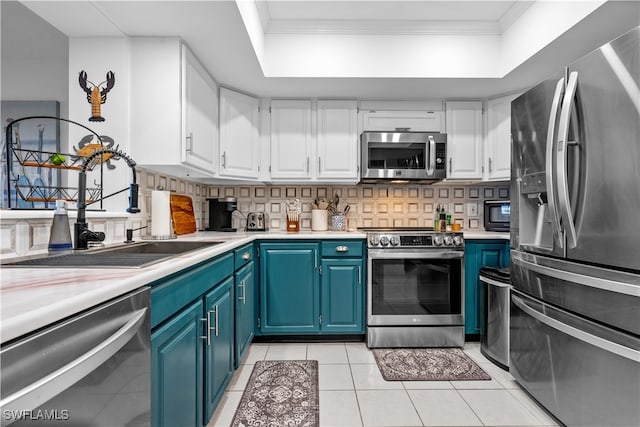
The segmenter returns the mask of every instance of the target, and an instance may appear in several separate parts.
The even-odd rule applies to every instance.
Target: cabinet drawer
[[[323,241],[321,244],[321,256],[324,257],[330,256],[331,257],[363,257],[363,245],[362,241],[346,241],[332,240],[330,241]]]
[[[249,244],[235,250],[234,251],[234,263],[236,271],[253,260],[254,255],[253,244]]]

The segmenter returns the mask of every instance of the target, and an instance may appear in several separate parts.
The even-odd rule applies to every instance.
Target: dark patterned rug
[[[491,380],[490,376],[484,371],[460,349],[454,348],[409,348],[407,349],[374,349],[373,353],[378,366],[384,379],[388,381],[446,381],[469,380]]]
[[[319,427],[318,361],[313,360],[296,360],[292,361],[258,361],[255,365],[233,419],[231,427],[257,426],[272,427],[286,426],[313,427]]]

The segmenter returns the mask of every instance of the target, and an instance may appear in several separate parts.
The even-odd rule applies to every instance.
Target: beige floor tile
[[[345,346],[349,360],[349,363],[354,364],[362,364],[360,363],[369,364],[376,363],[372,352],[368,348],[365,343],[346,343]]]
[[[253,365],[257,361],[264,360],[266,354],[270,344],[257,343],[259,344],[252,344],[247,352],[246,356],[244,358],[240,363],[245,364]]]
[[[319,390],[353,390],[354,386],[349,365],[347,364],[328,364],[324,365],[319,365]]]
[[[333,390],[329,391],[323,391],[321,390],[319,394],[320,414],[320,427],[358,427],[362,426],[361,418],[355,391],[337,391]]]
[[[377,365],[375,364],[351,364],[351,371],[356,390],[377,390],[404,389],[403,385],[401,381],[385,381],[381,374]]]
[[[249,379],[255,365],[240,365],[240,367],[235,371],[233,376],[227,389],[229,391],[242,391],[245,389]]]
[[[492,363],[480,364],[478,365],[486,372],[495,380],[501,384],[504,388],[509,389],[518,389],[520,388],[518,384],[511,374],[507,371],[503,369]]]
[[[540,425],[540,421],[508,390],[458,390],[459,393],[475,413],[485,425],[494,426],[536,426]]]
[[[307,360],[317,360],[321,364],[349,364],[344,343],[316,343],[308,344],[307,351]]]
[[[422,426],[422,423],[406,391],[404,390],[356,390],[358,401],[364,425],[367,426],[399,426],[403,427],[416,426]]]
[[[430,390],[441,389],[439,390],[448,389],[455,389],[450,381],[402,381],[403,386],[408,390]]]
[[[482,423],[469,406],[456,390],[409,390],[408,393],[421,419],[425,426],[482,426]]]
[[[265,357],[265,360],[306,360],[306,356],[307,344],[301,344],[278,343],[276,344],[272,344],[270,345]]]
[[[510,393],[523,404],[526,408],[530,410],[537,419],[540,420],[543,425],[548,426],[556,426],[561,425],[553,416],[549,415],[547,411],[540,405],[522,389],[518,388],[509,390]]]
[[[207,426],[208,427],[226,427],[230,426],[243,393],[240,391],[230,391],[225,393],[219,403],[217,408]]]

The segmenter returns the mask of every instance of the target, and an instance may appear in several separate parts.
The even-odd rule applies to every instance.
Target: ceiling
[[[264,97],[330,97],[374,99],[484,98],[521,90],[532,85],[605,42],[639,24],[640,2],[630,1],[379,1],[230,0],[170,1],[77,1],[26,1],[22,3],[69,37],[158,36],[180,36],[220,84]]]

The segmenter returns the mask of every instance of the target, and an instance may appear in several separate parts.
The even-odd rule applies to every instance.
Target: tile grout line
[[[352,369],[351,365],[351,361],[349,356],[349,352],[347,350],[345,344],[345,350],[347,353],[347,360],[349,364],[349,369],[351,377],[351,381],[353,385],[353,389],[356,400],[356,403],[360,420],[360,422],[361,426],[365,426],[361,407],[356,387]]]

